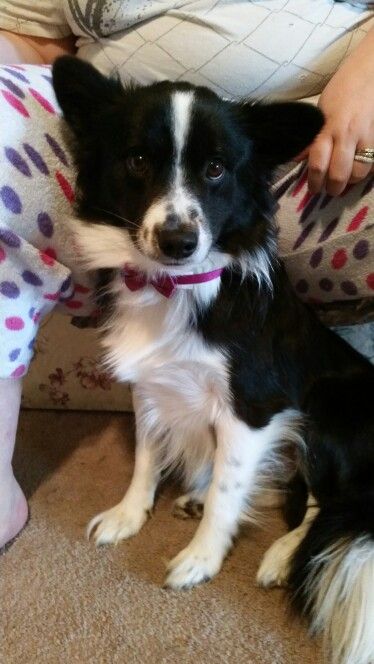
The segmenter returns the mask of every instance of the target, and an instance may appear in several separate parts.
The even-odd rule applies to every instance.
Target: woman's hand
[[[319,99],[319,106],[324,113],[326,122],[322,130],[303,157],[308,157],[308,184],[310,192],[315,193],[324,190],[331,195],[336,196],[343,192],[348,183],[355,183],[363,179],[373,170],[374,165],[360,162],[354,160],[355,152],[363,148],[374,148],[374,29],[373,27],[359,45],[345,61],[326,86]]]

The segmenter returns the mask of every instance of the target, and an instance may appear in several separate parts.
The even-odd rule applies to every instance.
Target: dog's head
[[[198,265],[214,250],[235,256],[243,249],[248,251],[261,245],[264,221],[272,212],[268,185],[274,166],[289,160],[311,143],[323,124],[322,114],[314,107],[299,103],[253,104],[249,102],[237,103],[223,100],[210,90],[185,83],[160,82],[146,87],[124,87],[117,81],[107,79],[90,65],[74,58],[64,57],[57,60],[53,70],[53,81],[58,101],[75,137],[78,172],[79,212],[87,219],[108,223],[126,233],[141,256],[158,265]]]

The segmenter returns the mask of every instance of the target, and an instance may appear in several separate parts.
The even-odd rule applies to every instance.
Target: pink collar
[[[221,276],[223,268],[216,269],[209,272],[185,275],[170,275],[166,273],[153,277],[147,277],[146,273],[138,270],[126,264],[121,272],[121,276],[125,284],[130,291],[136,291],[142,289],[150,284],[160,293],[168,299],[172,296],[178,286],[191,286],[211,281]]]

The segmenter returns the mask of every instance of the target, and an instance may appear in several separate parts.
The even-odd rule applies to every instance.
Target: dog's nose
[[[183,230],[179,229],[172,230],[164,229],[160,229],[158,233],[158,243],[161,250],[165,256],[171,257],[177,259],[186,258],[192,255],[198,244],[198,235],[196,231],[190,230]]]

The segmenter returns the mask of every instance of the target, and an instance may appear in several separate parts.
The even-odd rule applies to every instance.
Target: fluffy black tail
[[[293,607],[309,618],[313,634],[323,632],[326,647],[332,664],[373,664],[374,660],[374,494],[353,500],[348,498],[342,501],[321,509],[292,559],[289,581]]]

